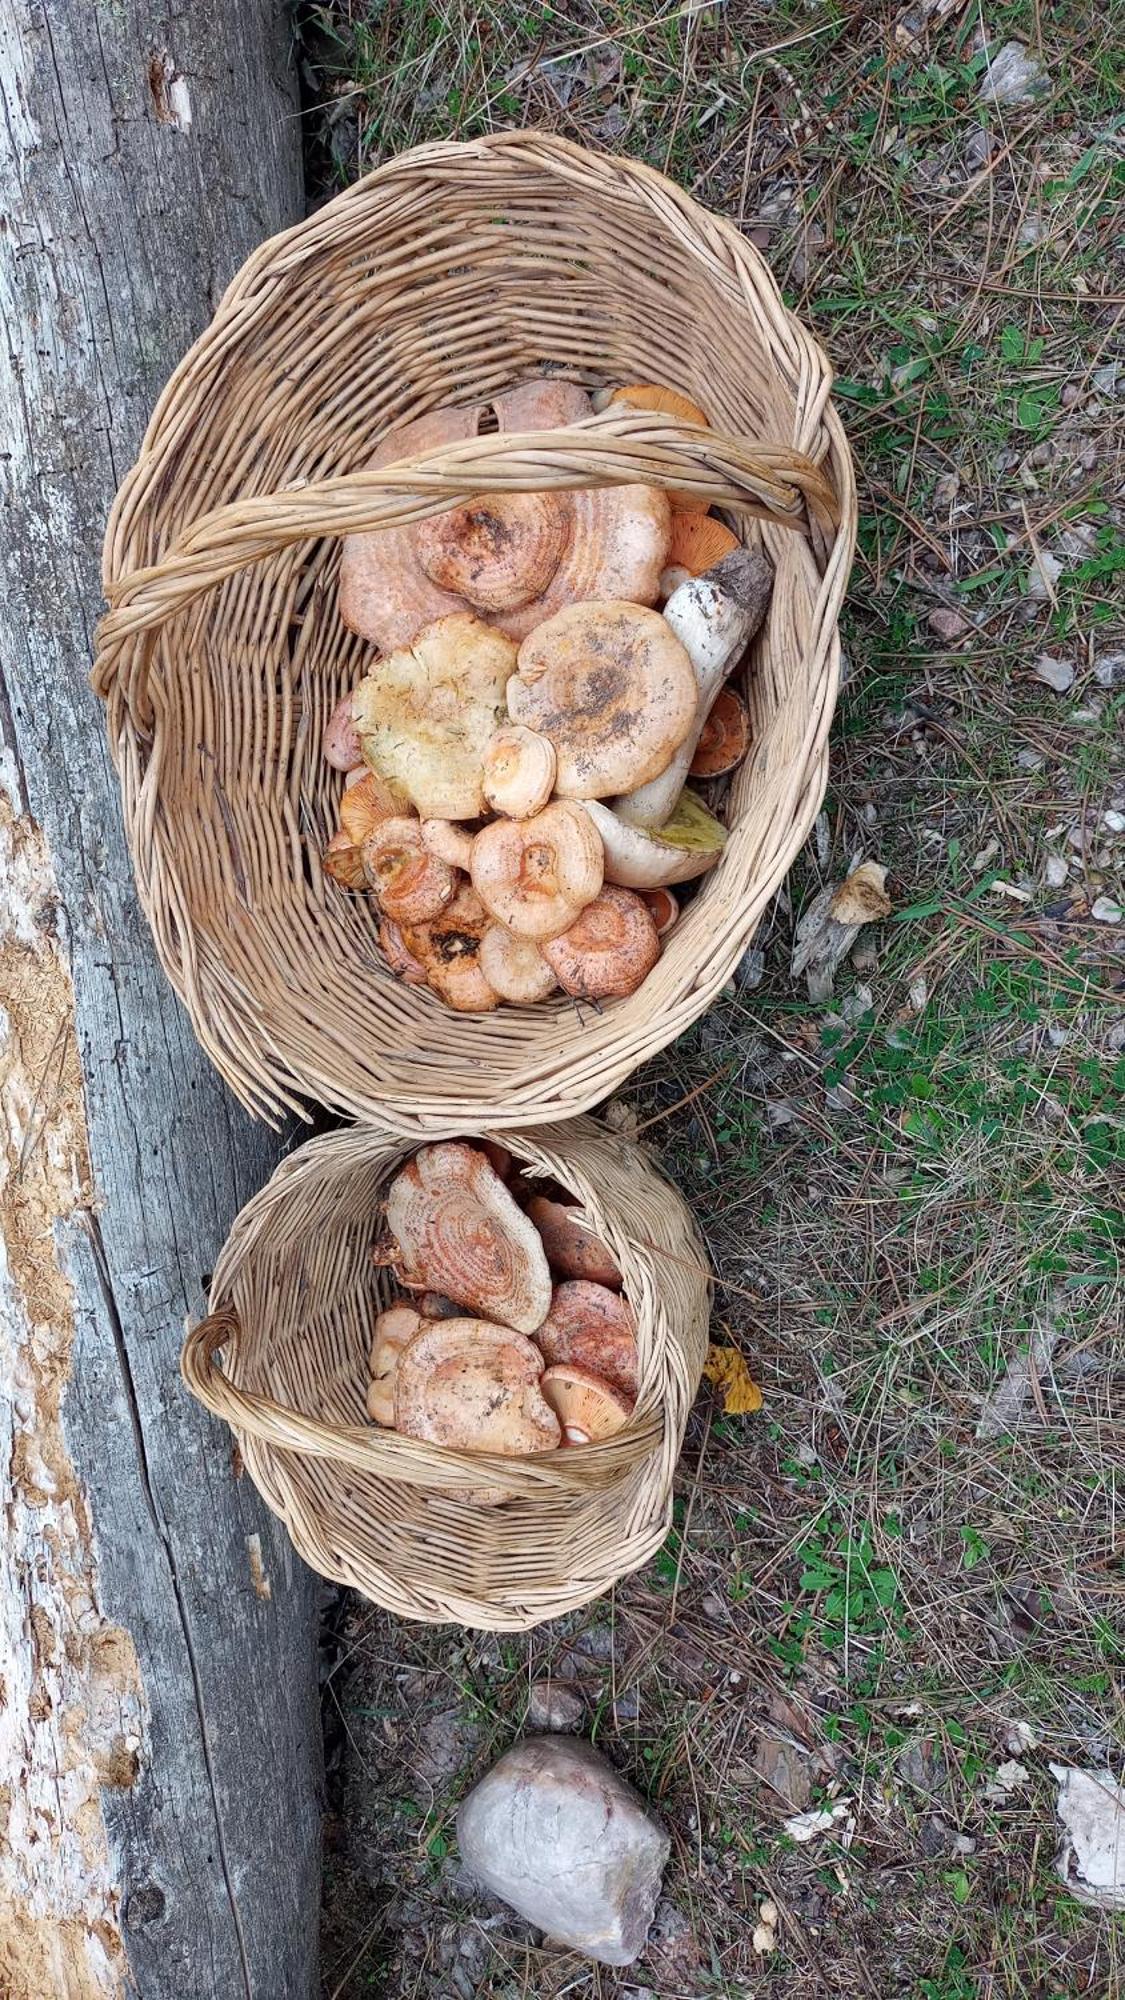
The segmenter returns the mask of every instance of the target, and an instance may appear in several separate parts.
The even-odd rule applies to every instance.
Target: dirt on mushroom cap
[[[568,606],[540,625],[520,647],[517,674],[508,682],[507,703],[511,718],[545,735],[554,743],[557,760],[556,792],[562,797],[601,798],[631,791],[661,773],[693,724],[698,686],[689,655],[659,613],[629,602],[600,600]]]
[[[426,627],[411,644],[376,662],[355,690],[354,711],[365,762],[405,794],[424,817],[464,820],[479,817],[484,805],[482,786],[484,750],[500,723],[506,720],[506,685],[515,668],[515,649],[508,639],[470,613],[458,612]]]
[[[465,1317],[429,1322],[400,1355],[395,1378],[395,1426],[406,1435],[470,1452],[487,1452],[505,1456],[530,1455],[558,1448],[562,1429],[539,1389],[544,1360],[531,1339],[479,1317]]]
[[[400,1250],[403,1283],[447,1294],[472,1310],[529,1335],[546,1318],[551,1299],[551,1277],[539,1235],[480,1151],[457,1140],[422,1147],[395,1177],[387,1193],[386,1222]]]

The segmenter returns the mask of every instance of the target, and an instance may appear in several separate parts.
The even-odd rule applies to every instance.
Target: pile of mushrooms
[[[361,681],[336,706],[323,739],[325,760],[345,776],[338,826],[321,860],[337,885],[375,897],[383,951],[394,973],[464,1012],[535,1003],[561,992],[593,1003],[634,993],[652,969],[680,909],[672,888],[698,880],[720,857],[727,833],[710,800],[688,784],[726,779],[750,747],[747,705],[729,683],[766,614],[774,573],[763,553],[745,547],[693,494],[636,485],[558,492],[490,493],[409,526],[344,538],[338,600],[344,623],[380,650]],[[439,410],[389,433],[373,459],[381,467],[475,435],[486,424],[504,433],[571,425],[609,403],[708,423],[698,406],[661,385],[630,385],[591,397],[574,383],[542,377],[516,386],[486,404]]]
[[[522,1457],[609,1438],[625,1424],[638,1394],[639,1372],[635,1317],[621,1292],[622,1276],[610,1249],[577,1218],[575,1201],[564,1189],[523,1177],[504,1148],[449,1140],[422,1147],[398,1173],[386,1191],[384,1232],[372,1253],[376,1265],[392,1274],[400,1294],[376,1316],[370,1352],[367,1411],[372,1423],[463,1451]],[[480,1504],[499,1505],[507,1496],[502,1489],[483,1487],[468,1496]]]

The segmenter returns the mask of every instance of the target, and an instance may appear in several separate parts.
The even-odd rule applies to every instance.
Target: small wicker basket
[[[384,1130],[357,1129],[312,1140],[291,1155],[238,1216],[214,1274],[210,1316],[188,1335],[181,1360],[185,1381],[202,1402],[232,1425],[254,1482],[308,1564],[403,1616],[501,1630],[524,1629],[586,1603],[650,1558],[668,1532],[675,1464],[706,1352],[710,1284],[704,1251],[685,1205],[640,1149],[586,1118],[505,1135],[505,1142],[529,1173],[555,1178],[580,1199],[584,1219],[612,1248],[637,1318],[641,1383],[635,1411],[625,1430],[603,1443],[525,1459],[463,1454],[374,1428],[366,1420],[367,1355],[374,1316],[389,1287],[368,1256],[381,1225],[380,1190],[412,1148]],[[502,1507],[482,1506],[456,1496],[484,1479],[514,1496]]]
[[[497,1128],[554,1120],[590,1108],[705,1010],[726,982],[809,830],[822,797],[838,670],[837,619],[851,560],[857,511],[850,455],[829,398],[831,372],[824,352],[786,308],[757,250],[650,168],[536,133],[509,133],[468,143],[433,145],[399,157],[251,256],[164,392],[111,518],[104,560],[108,599],[93,680],[104,697],[138,886],[165,967],[206,1050],[243,1103],[269,1118],[312,1099],[407,1134],[455,1131],[466,1117]],[[369,650],[341,625],[335,602],[341,533],[414,521],[481,492],[641,481],[693,490],[729,510],[747,539],[760,534],[776,567],[776,587],[750,679],[754,748],[731,789],[729,844],[639,992],[592,1013],[563,1000],[471,1018],[450,1013],[432,993],[397,983],[378,952],[372,907],[323,878],[318,858],[334,826],[340,781],[318,754],[324,724],[338,698],[362,673]],[[712,430],[626,411],[535,436],[485,436],[379,472],[364,470],[385,431],[449,401],[481,400],[547,366],[583,383],[662,380],[702,403]]]

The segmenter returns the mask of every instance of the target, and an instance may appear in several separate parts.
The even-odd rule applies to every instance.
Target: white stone
[[[589,1743],[564,1736],[528,1737],[506,1752],[462,1803],[456,1820],[461,1859],[470,1874],[551,1938],[607,1965],[629,1965],[642,1953],[654,1914],[670,1846],[669,1836],[652,1820],[639,1796]]]
[[[1109,924],[1119,924],[1125,917],[1125,911],[1115,899],[1107,895],[1100,895],[1091,906],[1091,916],[1098,922]]]
[[[1065,693],[1073,686],[1075,679],[1075,669],[1071,663],[1048,655],[1042,655],[1032,669],[1034,677],[1043,682],[1059,693]]]
[[[1060,887],[1066,884],[1068,877],[1068,867],[1064,856],[1053,854],[1048,857],[1045,868],[1045,875],[1048,885],[1052,887]]]
[[[988,60],[978,95],[981,100],[1007,106],[1014,106],[1030,102],[1047,90],[1049,79],[1043,65],[1030,54],[1023,43],[1014,40],[1006,43]]]
[[[1053,600],[1056,594],[1057,584],[1063,573],[1064,564],[1048,550],[1039,550],[1028,569],[1028,598],[1038,602]]]

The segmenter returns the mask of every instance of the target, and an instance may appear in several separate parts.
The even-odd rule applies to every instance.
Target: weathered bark
[[[9,877],[0,894],[0,1085],[0,1388],[11,1400],[0,1424],[0,1991],[7,2000],[91,2000],[138,1990],[145,2000],[306,2000],[316,1989],[320,1752],[315,1669],[314,1582],[234,1464],[229,1435],[191,1402],[176,1373],[180,1332],[236,1210],[272,1169],[278,1142],[244,1119],[212,1074],[158,968],[135,898],[100,711],[87,683],[105,513],[163,381],[248,250],[301,211],[299,132],[286,17],[277,0],[196,0],[175,11],[132,0],[0,0],[0,671],[0,855]]]

